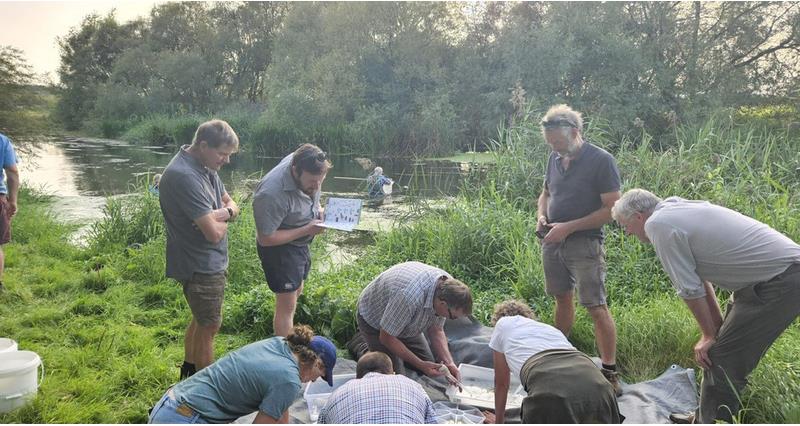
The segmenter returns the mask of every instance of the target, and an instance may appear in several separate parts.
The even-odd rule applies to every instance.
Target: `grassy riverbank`
[[[94,228],[87,248],[75,248],[66,242],[72,228],[61,224],[47,212],[48,199],[25,191],[14,224],[14,242],[7,246],[6,292],[0,295],[0,335],[15,338],[23,349],[35,350],[44,359],[47,374],[35,402],[28,407],[0,417],[0,423],[109,423],[146,421],[146,411],[177,375],[176,365],[181,361],[183,332],[189,313],[178,284],[164,279],[164,236],[156,198],[144,193],[109,201],[105,219]],[[552,301],[543,294],[539,247],[533,234],[532,203],[541,188],[541,177],[547,152],[534,123],[503,130],[495,156],[496,167],[474,173],[462,195],[444,209],[419,209],[420,218],[377,237],[356,262],[326,272],[312,271],[296,319],[335,339],[341,348],[355,330],[354,309],[359,292],[376,274],[395,263],[413,259],[438,265],[471,285],[475,293],[477,318],[486,323],[493,303],[511,297],[524,298],[534,305],[545,322],[552,323]],[[651,147],[645,134],[642,143],[606,140],[601,128],[591,129],[591,139],[617,154],[626,189],[640,185],[660,194],[712,200],[758,218],[800,242],[800,178],[795,135],[722,117],[698,127],[677,128],[670,148]],[[623,235],[616,226],[609,226],[606,245],[609,268],[608,291],[619,334],[619,363],[626,381],[650,380],[673,364],[693,367],[692,348],[698,336],[696,324],[681,300],[674,293],[651,248]],[[230,226],[230,265],[222,334],[217,339],[217,356],[244,344],[270,335],[274,297],[265,284],[254,247],[254,226],[249,204],[244,202],[242,219]],[[797,422],[800,403],[800,326],[796,322],[775,344],[751,378],[751,384],[742,397],[747,409],[740,420],[755,423]],[[582,350],[595,355],[590,319],[581,308],[571,340]],[[327,236],[314,242],[315,260],[323,256]]]

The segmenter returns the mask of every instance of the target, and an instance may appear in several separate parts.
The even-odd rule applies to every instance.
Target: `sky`
[[[71,28],[79,25],[84,17],[94,12],[102,16],[115,9],[118,22],[126,22],[140,16],[147,16],[154,5],[161,2],[124,0],[84,1],[14,1],[10,2],[0,1],[0,20],[2,27],[0,34],[0,45],[9,45],[23,51],[23,56],[37,74],[49,74],[52,82],[58,81],[56,72],[59,65],[59,51],[56,38],[65,36]]]

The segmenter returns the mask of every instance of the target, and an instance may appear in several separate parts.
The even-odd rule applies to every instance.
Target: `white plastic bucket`
[[[17,351],[18,346],[16,341],[13,340],[8,338],[0,338],[0,353],[11,352]]]
[[[27,351],[0,352],[0,413],[6,413],[22,406],[36,395],[40,379],[38,372],[39,367],[42,367],[42,379],[44,374],[44,368],[41,359],[35,352]]]

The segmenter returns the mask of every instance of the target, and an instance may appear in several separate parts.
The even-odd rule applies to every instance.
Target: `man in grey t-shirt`
[[[228,123],[220,120],[212,120],[199,125],[191,145],[184,145],[166,167],[161,178],[159,199],[167,230],[166,255],[166,275],[180,282],[193,316],[185,335],[185,359],[180,371],[182,379],[214,362],[213,339],[221,324],[221,312],[224,294],[225,275],[228,264],[227,235],[227,222],[239,215],[239,208],[226,191],[217,172],[230,161],[230,156],[238,150],[238,137]]]
[[[553,151],[549,157],[544,185],[538,200],[537,236],[542,239],[542,257],[546,293],[556,299],[554,326],[569,336],[575,317],[573,296],[577,292],[579,302],[587,309],[593,321],[595,336],[603,368],[602,372],[614,386],[617,394],[621,393],[616,364],[616,327],[607,305],[605,286],[606,267],[602,227],[611,221],[610,209],[620,196],[621,181],[615,160],[610,153],[582,139],[582,115],[565,105],[555,105],[548,110],[542,121],[542,130],[545,141]]]
[[[257,231],[257,248],[268,285],[276,295],[276,304],[273,322],[275,336],[285,336],[291,331],[298,296],[302,293],[303,284],[309,273],[311,262],[309,246],[314,236],[324,231],[324,227],[316,226],[322,222],[320,210],[320,190],[328,171],[332,166],[324,152],[313,144],[304,144],[284,159],[261,179],[255,191],[253,202],[253,210]]]
[[[712,423],[716,420],[731,422],[739,407],[738,393],[746,386],[748,376],[774,341],[800,314],[800,245],[767,225],[732,210],[703,201],[692,201],[673,196],[663,200],[646,190],[634,189],[625,193],[612,209],[612,216],[626,231],[646,243],[652,243],[656,253],[678,294],[685,302],[696,319],[702,334],[694,349],[696,361],[704,370],[699,409],[692,417],[702,423]],[[723,317],[712,284],[734,293],[727,314]]]

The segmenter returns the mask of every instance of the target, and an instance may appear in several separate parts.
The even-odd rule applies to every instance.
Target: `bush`
[[[93,253],[99,254],[110,251],[120,251],[124,248],[130,246],[137,247],[164,235],[164,225],[158,198],[147,192],[142,192],[124,196],[109,197],[104,208],[104,217],[93,224],[89,232],[90,246]]]

